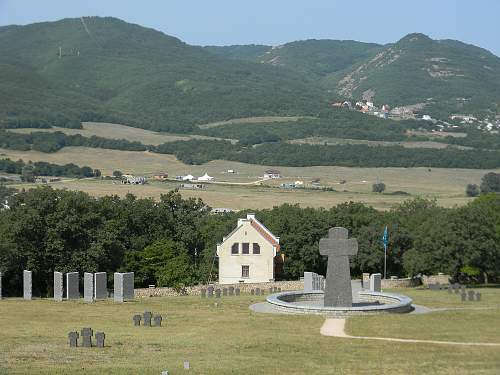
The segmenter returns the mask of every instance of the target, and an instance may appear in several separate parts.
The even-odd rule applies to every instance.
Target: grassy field
[[[249,310],[248,306],[264,297],[242,296],[222,299],[220,307],[215,307],[212,301],[191,297],[150,298],[118,305],[103,301],[88,306],[80,301],[68,301],[57,303],[47,300],[23,301],[19,299],[8,299],[0,302],[0,328],[2,335],[0,342],[0,374],[158,374],[167,368],[173,375],[187,372],[182,369],[183,361],[190,361],[192,374],[356,374],[500,374],[500,353],[498,348],[478,347],[459,347],[442,345],[399,343],[346,339],[320,336],[319,331],[324,319],[318,316],[293,316],[258,314]],[[389,315],[348,319],[348,333],[410,338],[500,342],[500,310],[497,302],[496,310],[480,310],[451,311],[421,315]],[[106,332],[106,345],[104,349],[68,348],[67,333],[87,326]],[[167,315],[166,324],[161,328],[132,327],[131,316],[146,310]],[[420,303],[435,291],[422,291],[415,302]],[[500,295],[498,288],[491,297],[498,302]]]
[[[336,167],[279,167],[283,175],[283,179],[265,182],[265,186],[237,186],[210,184],[205,191],[182,191],[185,196],[202,197],[211,207],[227,207],[236,209],[249,208],[255,209],[264,208],[283,203],[290,203],[313,207],[330,207],[346,201],[360,201],[381,209],[386,209],[410,197],[402,195],[376,194],[371,192],[372,183],[382,180],[387,186],[387,192],[403,191],[415,196],[420,196],[437,199],[438,203],[447,207],[465,204],[471,200],[465,196],[465,186],[470,183],[480,183],[481,178],[488,170],[421,168],[358,168]],[[109,175],[115,170],[138,175],[151,175],[157,172],[168,172],[171,176],[191,174],[201,177],[205,172],[216,178],[216,182],[247,183],[259,180],[267,166],[254,165],[219,160],[196,166],[183,164],[173,156],[152,153],[85,148],[81,147],[67,147],[56,153],[49,154],[32,151],[28,152],[0,149],[0,157],[9,157],[14,160],[46,161],[59,164],[73,163],[101,169],[104,175]],[[142,197],[156,197],[179,185],[154,183],[143,186],[120,186],[107,181],[82,180],[59,183],[53,186],[86,191],[95,195],[102,195],[114,193],[123,194],[130,192]],[[333,188],[337,192],[329,192],[309,190],[287,190],[278,188],[280,183],[302,180],[308,185],[313,178],[320,178],[322,186]],[[229,169],[236,170],[235,174],[225,173]]]
[[[69,135],[80,134],[89,137],[94,135],[105,138],[118,139],[125,139],[129,141],[135,141],[150,145],[157,145],[168,142],[172,142],[181,140],[200,139],[219,139],[216,138],[198,135],[182,135],[157,132],[123,125],[107,123],[82,122],[83,129],[72,129],[56,127],[48,129],[36,129],[28,128],[12,129],[8,131],[20,133],[30,133],[36,131],[52,132],[59,131]]]
[[[314,119],[314,117],[300,116],[264,116],[260,117],[253,117],[233,119],[225,121],[221,121],[205,124],[197,126],[201,129],[207,129],[225,125],[238,124],[250,124],[269,123],[292,122],[297,121],[301,119]]]

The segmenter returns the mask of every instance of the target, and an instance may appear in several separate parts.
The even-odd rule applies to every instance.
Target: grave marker
[[[462,302],[466,301],[467,295],[465,292],[461,292],[463,293],[460,293],[461,297],[461,300]]]
[[[251,295],[255,295],[255,290],[253,289],[251,289]]]
[[[79,299],[80,297],[79,286],[79,273],[77,272],[69,272],[71,273],[66,273],[66,299],[70,300],[71,299]]]
[[[107,299],[108,295],[107,284],[107,276],[106,272],[98,272],[94,274],[94,299],[96,300]]]
[[[32,298],[32,271],[23,270],[23,296],[24,300],[31,300]]]
[[[228,289],[227,288],[223,288],[222,290],[222,294],[223,296],[227,296],[228,294]]]
[[[201,298],[206,298],[206,296],[207,290],[203,288],[201,290]]]
[[[2,272],[0,272],[0,301],[2,298]]]
[[[255,293],[258,297],[261,293],[261,292],[260,288],[256,288]]]
[[[370,291],[373,292],[381,292],[381,274],[379,273],[375,273],[377,274],[372,274],[370,277]]]
[[[235,290],[235,294],[236,296],[240,296],[240,288],[236,288]]]
[[[137,314],[135,315],[134,315],[132,319],[133,319],[134,325],[135,326],[140,326],[141,319],[142,319],[141,315]]]
[[[208,298],[212,298],[213,296],[214,291],[214,287],[213,286],[209,286],[207,289],[207,292]]]
[[[84,275],[84,301],[87,303],[92,303],[94,300],[94,274],[92,273],[85,272]]]
[[[96,347],[100,348],[104,348],[105,344],[105,333],[103,332],[96,332],[95,335],[96,343]]]
[[[152,313],[148,311],[145,311],[143,315],[143,326],[147,327],[151,327],[151,325]]]
[[[475,298],[475,291],[471,290],[470,289],[467,293],[469,302],[470,301],[474,301],[475,300],[474,296]]]
[[[92,340],[93,332],[92,328],[82,328],[81,332],[82,342],[82,347],[92,347]]]
[[[235,288],[232,286],[230,286],[228,290],[229,297],[230,296],[234,296],[234,292]]]
[[[216,298],[220,298],[221,296],[221,291],[220,289],[216,289],[215,292],[215,296]]]
[[[479,302],[481,301],[481,294],[482,293],[478,292],[476,294],[476,301]]]
[[[320,239],[319,246],[320,254],[328,256],[327,273],[324,300],[324,305],[334,307],[352,307],[352,292],[349,261],[349,256],[357,254],[358,246],[357,240],[353,238],[349,239],[347,229],[339,227],[329,229],[328,237]]]
[[[162,316],[158,314],[153,317],[153,326],[157,327],[161,327],[162,320]]]
[[[54,272],[54,301],[59,302],[63,300],[64,293],[63,282],[63,273],[59,272]]]
[[[126,300],[134,299],[134,274],[135,273],[131,272],[126,273],[114,273],[114,301],[118,303],[122,303]]]
[[[78,347],[78,340],[79,336],[78,332],[74,331],[68,333],[69,346],[72,347]]]

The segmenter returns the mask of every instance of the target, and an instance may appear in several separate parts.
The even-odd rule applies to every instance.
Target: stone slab
[[[381,292],[381,278],[382,278],[380,273],[375,273],[370,276],[370,292]]]
[[[79,284],[79,273],[77,272],[69,272],[71,273],[66,273],[66,299],[70,300],[73,299],[79,299],[80,297]]]
[[[92,303],[94,300],[94,274],[92,273],[85,272],[84,275],[84,301],[87,303]]]
[[[23,270],[23,296],[24,300],[31,300],[32,298],[32,271]]]
[[[63,301],[64,293],[64,289],[63,278],[64,276],[62,272],[54,272],[54,301],[59,302]]]
[[[94,274],[94,299],[97,300],[107,299],[108,295],[107,284],[107,276],[106,272],[98,272]]]
[[[0,301],[2,298],[2,272],[0,272]]]

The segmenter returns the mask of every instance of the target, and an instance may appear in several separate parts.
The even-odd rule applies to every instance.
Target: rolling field
[[[264,116],[260,117],[253,117],[233,119],[225,121],[221,121],[205,124],[197,126],[201,129],[207,129],[221,126],[225,125],[238,124],[248,124],[271,123],[290,122],[297,121],[301,119],[314,119],[314,117],[302,116]]]
[[[118,305],[106,300],[89,305],[79,301],[54,302],[49,299],[36,299],[30,302],[15,298],[1,301],[0,328],[2,335],[0,342],[0,374],[157,374],[168,369],[171,374],[187,373],[182,369],[184,360],[190,362],[190,374],[323,374],[361,375],[376,374],[437,374],[441,375],[472,374],[497,375],[500,371],[500,353],[498,347],[453,346],[418,343],[395,343],[379,341],[324,337],[318,333],[325,318],[314,316],[261,314],[250,311],[249,305],[265,297],[243,295],[239,297],[223,298],[217,308],[213,301],[194,297],[146,298]],[[347,326],[349,334],[371,335],[381,333],[386,337],[436,339],[472,342],[500,342],[500,289],[491,291],[491,301],[477,303],[476,307],[491,308],[480,310],[447,311],[420,315],[386,315],[350,318]],[[67,333],[87,326],[106,333],[105,348],[68,348]],[[132,316],[147,310],[167,316],[161,328],[133,327]],[[422,303],[432,291],[421,291],[422,299],[415,298],[415,303]]]
[[[266,208],[285,203],[314,207],[330,207],[346,201],[360,201],[381,209],[387,209],[410,197],[402,195],[376,194],[371,192],[372,183],[382,180],[387,186],[387,192],[403,191],[415,196],[434,198],[443,206],[450,207],[467,203],[470,199],[465,196],[465,186],[469,183],[479,183],[486,170],[453,169],[401,168],[358,168],[336,167],[279,167],[284,178],[278,180],[266,181],[263,186],[247,184],[259,180],[267,166],[254,165],[224,161],[213,161],[200,166],[185,165],[173,156],[144,152],[123,151],[74,147],[67,147],[56,153],[49,154],[32,151],[26,152],[12,150],[0,149],[0,157],[37,161],[46,161],[59,164],[73,163],[101,169],[104,175],[109,175],[115,170],[138,175],[151,175],[157,172],[168,172],[170,176],[192,174],[199,177],[206,172],[219,182],[240,183],[249,185],[236,185],[208,184],[207,189],[202,191],[182,190],[183,195],[189,197],[202,197],[211,207],[226,207],[236,209],[250,208],[255,209]],[[157,197],[179,185],[172,183],[153,183],[142,186],[118,185],[111,181],[89,180],[74,180],[67,182],[59,182],[53,186],[77,190],[82,190],[94,195],[118,194],[122,195],[130,192],[142,197]],[[308,184],[313,178],[320,178],[322,186],[334,188],[336,192],[329,192],[305,189],[286,190],[278,188],[279,184],[301,180]],[[235,174],[225,173],[229,169],[236,170]]]

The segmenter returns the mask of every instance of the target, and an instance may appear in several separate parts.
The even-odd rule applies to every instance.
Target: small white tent
[[[194,179],[194,176],[190,174],[183,176],[182,179],[184,181],[190,181]]]
[[[201,181],[214,181],[214,177],[209,176],[206,172],[203,176],[197,178],[199,179],[196,180]]]

